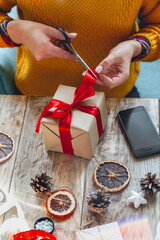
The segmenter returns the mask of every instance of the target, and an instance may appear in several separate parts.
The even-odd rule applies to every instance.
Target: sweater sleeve
[[[148,54],[142,59],[140,60],[145,61],[152,61],[156,60],[160,58],[160,1],[158,0],[144,0],[142,6],[142,7],[139,13],[139,21],[140,19],[139,27],[140,27],[139,31],[135,34],[131,36],[131,38],[135,37],[140,36],[144,37],[148,39],[150,43],[150,50]]]
[[[7,14],[12,10],[10,9],[16,5],[16,0],[0,0],[0,25],[4,19],[10,18]],[[0,47],[9,47],[3,40],[0,34]]]

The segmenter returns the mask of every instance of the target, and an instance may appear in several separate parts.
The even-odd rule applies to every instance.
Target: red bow
[[[84,106],[80,105],[80,102],[94,95],[95,93],[93,87],[92,87],[96,80],[94,76],[88,71],[83,80],[80,86],[75,90],[73,102],[70,104],[64,102],[56,99],[52,99],[50,103],[46,106],[39,118],[36,128],[36,131],[38,134],[39,130],[41,121],[43,117],[52,116],[53,118],[60,119],[59,124],[59,130],[62,148],[64,153],[74,154],[74,153],[71,141],[72,140],[70,131],[70,127],[72,118],[72,111],[73,107],[77,108],[81,111],[92,115],[95,116],[97,122],[99,137],[99,139],[101,135],[103,130],[100,112],[99,108],[94,106]],[[53,112],[49,111],[49,110],[54,107],[56,108]],[[96,74],[97,76],[97,74],[93,68],[92,70]]]
[[[13,236],[13,239],[16,240],[57,240],[53,235],[43,231],[35,230],[30,230],[32,231],[28,231],[20,233],[19,233]]]

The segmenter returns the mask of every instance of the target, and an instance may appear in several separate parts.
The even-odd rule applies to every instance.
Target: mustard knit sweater
[[[60,26],[69,32],[78,32],[77,38],[71,41],[76,50],[91,68],[95,68],[108,54],[111,49],[119,43],[126,40],[134,34],[145,36],[150,41],[151,47],[149,54],[142,60],[147,61],[152,61],[160,58],[160,4],[159,0],[103,0],[99,1],[95,0],[0,0],[0,23],[6,18],[12,7],[17,6],[19,19],[30,20],[42,23],[54,27]],[[45,59],[38,62],[24,45],[18,48],[17,57],[17,71],[15,81],[17,86],[23,94],[30,95],[48,95],[53,96],[59,84],[74,86],[78,87],[83,78],[81,73],[86,69],[78,62],[59,58]],[[95,90],[105,91],[107,97],[123,97],[131,90],[134,85],[139,72],[139,66],[138,62],[133,62],[130,67],[130,75],[128,80],[122,85],[110,90],[106,88],[95,85]],[[138,14],[140,21],[140,31],[136,32],[135,22]],[[4,42],[0,36],[0,47],[8,47]]]

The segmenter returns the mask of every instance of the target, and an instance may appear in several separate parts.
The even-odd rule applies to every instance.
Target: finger
[[[60,47],[60,45],[62,45],[60,41],[61,40],[55,39],[51,39],[50,42],[55,45],[55,46]]]
[[[123,84],[128,78],[129,74],[127,73],[120,73],[116,76],[111,78],[105,75],[104,74],[100,76],[100,79],[105,85],[107,87],[110,89],[111,89]]]
[[[113,82],[111,78],[103,74],[101,74],[99,75],[99,79],[104,85],[104,86],[110,89],[112,88],[112,86]]]
[[[78,33],[68,33],[68,35],[71,40],[75,38],[76,38],[77,34]]]
[[[116,57],[112,56],[109,56],[101,62],[98,66],[98,69],[100,65],[102,68],[102,70],[100,69],[101,70],[97,69],[99,70],[101,74],[107,75],[108,73],[109,71],[110,73],[113,72],[113,74],[118,74],[119,71],[118,70],[115,65],[118,65],[122,63],[122,61],[119,61],[119,57],[115,56]]]
[[[95,83],[101,86],[105,86],[105,84],[97,78]],[[88,71],[84,71],[82,74],[82,76],[85,76],[87,72]]]
[[[53,40],[53,38],[49,41],[52,43],[56,46],[61,47],[63,49],[65,49],[63,45],[59,39],[55,39],[55,37]],[[69,36],[71,40],[75,38],[77,35],[77,33],[70,33]]]
[[[57,40],[49,41],[54,44],[54,46],[62,48],[64,51],[65,49],[64,45],[59,41],[61,40],[55,39]]]
[[[97,78],[95,83],[101,86],[105,86],[105,84]],[[85,76],[87,72],[88,71],[84,71],[82,74],[82,76]]]
[[[103,67],[99,65],[99,66],[96,67],[95,70],[98,74],[99,73],[103,70]],[[86,75],[87,71],[85,71],[81,74],[84,76]]]
[[[107,60],[103,60],[96,68],[95,70],[99,75],[97,76],[102,75],[100,76],[104,75],[107,75],[109,71],[111,71],[112,68],[110,64]]]
[[[101,65],[98,65],[95,70],[98,74],[101,72],[102,72],[103,68]]]
[[[104,81],[103,83],[102,81],[98,79],[97,78],[95,83],[101,86],[105,87]]]
[[[61,40],[65,40],[65,37],[61,31],[57,29],[50,27],[48,28],[50,28],[48,32],[48,36],[52,38],[55,38]],[[77,34],[78,33],[67,33],[70,39],[72,39],[76,38]]]
[[[82,76],[85,76],[87,72],[88,71],[84,71],[82,74]]]
[[[65,40],[65,37],[60,30],[50,27],[48,28],[47,29],[47,34],[49,37],[54,39]]]
[[[123,84],[128,78],[129,77],[129,73],[119,73],[118,76],[113,77],[112,80],[113,80],[112,83],[113,81],[111,88],[114,88],[118,86]]]
[[[47,51],[47,55],[51,57],[56,57],[68,59],[72,60],[76,60],[76,57],[72,54],[68,52],[67,51],[62,49],[62,48],[55,46],[51,43],[49,45],[48,43]]]
[[[116,63],[117,64],[121,64],[122,60],[122,56],[113,54],[114,53],[110,53],[99,65],[101,65],[103,68],[104,65],[109,66],[110,66]]]

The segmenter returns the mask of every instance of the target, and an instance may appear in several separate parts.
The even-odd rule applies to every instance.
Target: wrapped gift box
[[[71,134],[71,140],[73,149],[75,155],[89,159],[91,159],[99,139],[98,129],[96,119],[93,115],[86,113],[81,111],[75,107],[74,109],[73,107],[71,126],[70,130]],[[55,119],[51,116],[47,116],[42,119],[41,124],[45,145],[46,149],[52,151],[63,152],[61,144],[60,136],[59,131],[59,119]],[[95,92],[95,95],[84,100],[79,104],[87,106],[95,106],[99,108],[102,122],[103,130],[107,121],[107,113],[106,106],[105,97],[104,93],[100,92]],[[57,90],[53,98],[64,102],[70,104],[73,102],[74,94],[76,88],[62,85],[60,85]],[[54,111],[55,109],[54,107],[49,111]]]

